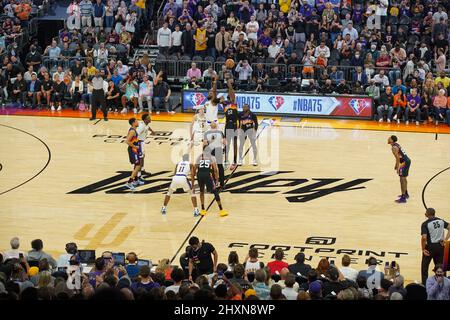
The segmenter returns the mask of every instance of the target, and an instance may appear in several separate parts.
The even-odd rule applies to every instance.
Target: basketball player
[[[245,144],[245,140],[248,138],[250,141],[252,147],[254,160],[253,161],[253,165],[256,166],[258,165],[257,158],[256,134],[258,127],[258,121],[256,115],[250,111],[250,108],[248,104],[243,104],[243,111],[239,115],[239,134],[238,132],[239,138],[239,158],[238,165],[242,165],[243,161],[243,149]]]
[[[212,91],[208,96],[208,100],[205,104],[205,113],[208,127],[213,122],[219,123],[218,122],[218,110],[220,101],[221,100],[217,98],[217,76],[213,76],[212,81]]]
[[[236,164],[237,160],[237,133],[239,116],[238,115],[236,100],[235,91],[234,91],[232,79],[228,79],[227,83],[228,89],[228,101],[224,102],[224,110],[226,118],[225,129],[226,144],[225,157],[225,167],[227,167],[229,162],[228,157],[231,145],[231,141],[233,141],[233,150],[234,154],[232,166],[231,165],[230,170],[233,170]]]
[[[398,203],[406,203],[409,196],[407,189],[407,177],[409,173],[409,169],[411,164],[411,160],[410,159],[405,152],[397,142],[398,141],[397,136],[393,135],[388,138],[388,142],[392,147],[392,152],[394,156],[396,161],[394,169],[396,170],[400,178],[400,184],[402,193],[399,197],[399,199],[395,200]]]
[[[189,155],[185,154],[183,157],[182,161],[177,164],[171,184],[165,197],[164,203],[160,213],[166,214],[167,210],[167,206],[170,200],[171,194],[179,188],[182,188],[185,192],[189,190],[189,191],[194,209],[194,217],[196,217],[200,214],[199,210],[197,206],[197,201],[193,187],[195,182],[195,178],[193,165],[189,161]],[[190,177],[191,183],[189,180]]]
[[[194,116],[192,121],[190,130],[191,132],[191,139],[192,143],[191,146],[198,145],[203,145],[203,141],[204,135],[206,131],[206,127],[207,122],[205,114],[205,107],[201,105],[198,109],[198,111]]]
[[[223,190],[224,186],[224,175],[223,156],[223,152],[226,142],[223,132],[217,129],[218,124],[215,122],[211,122],[211,129],[204,134],[204,138],[203,143],[205,147],[204,151],[210,154],[215,157],[218,168],[219,175],[220,189]]]
[[[195,165],[194,170],[194,175],[197,174],[197,180],[199,187],[200,191],[200,195],[201,205],[202,209],[200,213],[202,216],[206,215],[204,200],[205,186],[207,191],[214,194],[215,198],[220,210],[220,216],[223,217],[229,214],[224,210],[222,206],[221,201],[218,190],[215,188],[218,183],[218,169],[216,161],[214,156],[207,152],[203,152],[198,158]],[[213,177],[215,178],[215,182],[213,181]]]
[[[139,124],[136,130],[138,134],[139,143],[141,148],[142,153],[141,166],[140,170],[138,173],[138,181],[143,182],[141,178],[143,172],[145,173],[144,165],[145,151],[145,141],[148,137],[148,133],[149,129],[152,135],[154,132],[149,126],[150,122],[151,124],[151,119],[150,114],[146,113],[141,116],[142,121],[139,121]]]
[[[125,186],[134,192],[136,185],[143,184],[138,181],[137,176],[141,166],[142,153],[136,129],[138,126],[138,122],[134,117],[129,120],[130,127],[127,135],[126,142],[128,145],[128,153],[130,162],[134,167],[130,178]]]

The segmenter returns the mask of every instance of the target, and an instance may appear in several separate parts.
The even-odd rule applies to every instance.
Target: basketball
[[[233,59],[227,59],[225,63],[226,67],[229,69],[233,68],[235,65],[235,63]]]

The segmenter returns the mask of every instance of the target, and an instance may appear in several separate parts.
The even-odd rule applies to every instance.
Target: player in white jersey
[[[208,100],[205,104],[205,112],[207,123],[210,124],[214,122],[218,123],[218,112],[220,100],[217,96],[217,76],[215,76],[214,78],[213,76],[212,87],[212,91],[208,96]]]
[[[198,217],[200,213],[197,205],[197,201],[193,186],[194,186],[195,178],[193,166],[189,161],[189,155],[185,154],[182,161],[177,164],[172,181],[170,185],[167,193],[165,197],[163,206],[161,210],[161,214],[166,214],[167,210],[167,206],[170,200],[170,198],[173,192],[180,188],[185,191],[189,191],[194,209],[194,217]]]
[[[146,173],[145,172],[144,166],[145,148],[145,140],[147,139],[149,130],[154,135],[154,131],[149,126],[150,122],[151,124],[151,119],[150,114],[146,113],[142,115],[142,121],[140,121],[136,130],[137,131],[139,143],[142,151],[142,159],[141,163],[142,163],[140,171],[138,173],[138,183],[142,185],[144,182],[141,178],[142,172]]]
[[[204,106],[199,106],[198,111],[194,116],[191,125],[191,136],[192,146],[202,145],[204,134],[207,130],[207,122],[206,117],[204,111],[205,110]]]

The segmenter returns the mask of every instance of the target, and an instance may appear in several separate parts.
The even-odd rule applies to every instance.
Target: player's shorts
[[[145,154],[145,142],[143,141],[139,141],[140,149],[142,154],[141,158],[143,158]]]
[[[206,185],[206,188],[207,192],[212,193],[215,191],[215,184],[213,180],[213,177],[209,174],[200,173],[198,174],[197,175],[197,179],[200,190],[204,190],[204,189]]]
[[[142,153],[140,150],[140,148],[136,148],[138,149],[137,152],[135,151],[130,147],[129,146],[128,151],[129,159],[130,163],[134,165],[138,165],[141,163]]]
[[[407,159],[407,160],[400,163],[399,172],[399,176],[402,177],[407,177],[409,174],[409,169],[411,164],[411,160],[409,159]]]
[[[202,145],[203,140],[204,136],[204,132],[202,131],[194,131],[193,140],[193,142],[195,146]]]
[[[170,189],[173,191],[175,191],[178,189],[183,189],[185,192],[189,190],[192,190],[192,187],[190,182],[187,176],[183,175],[175,175],[172,179],[172,181],[169,188]]]

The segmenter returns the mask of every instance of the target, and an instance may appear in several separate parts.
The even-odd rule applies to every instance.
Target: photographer
[[[187,257],[189,258],[189,280],[194,282],[196,278],[201,275],[214,273],[216,270],[218,259],[218,254],[216,250],[213,245],[203,240],[201,243],[197,237],[194,236],[189,239],[189,243],[190,247],[187,253]]]

